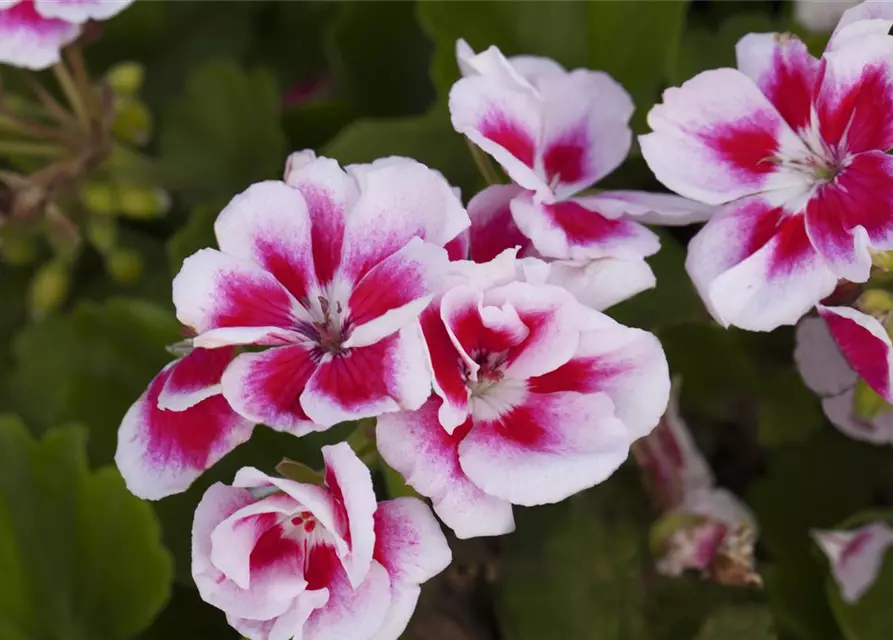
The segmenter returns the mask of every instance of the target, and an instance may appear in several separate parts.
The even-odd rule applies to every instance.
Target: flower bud
[[[114,134],[125,141],[141,146],[147,142],[151,131],[151,114],[145,104],[134,98],[123,97],[116,102],[115,117],[112,127]]]
[[[116,246],[117,242],[117,225],[115,219],[109,216],[94,216],[89,217],[86,228],[86,234],[89,241],[100,253],[106,254]]]
[[[19,266],[31,264],[35,261],[38,255],[38,249],[34,237],[18,229],[13,230],[7,226],[0,235],[0,253],[4,263],[14,266]]]
[[[88,183],[81,189],[81,201],[89,212],[104,215],[113,215],[118,210],[117,197],[115,191],[114,186],[108,183]]]
[[[28,298],[29,309],[32,317],[40,319],[58,309],[69,293],[70,285],[70,268],[68,263],[62,260],[53,260],[43,265],[35,274],[30,283]]]
[[[135,219],[147,219],[159,217],[166,213],[170,205],[170,199],[167,193],[162,189],[137,186],[121,186],[118,191],[118,195],[120,206],[120,213],[124,216]]]
[[[870,289],[863,292],[858,299],[856,306],[862,311],[868,314],[876,317],[885,315],[893,309],[893,295],[886,291],[879,289]]]
[[[881,411],[890,406],[887,402],[862,379],[860,378],[855,386],[853,403],[856,416],[864,420],[870,420],[876,417]]]
[[[106,268],[111,277],[116,281],[122,284],[131,284],[139,280],[142,276],[144,269],[144,262],[141,255],[136,250],[116,248],[111,251],[106,257]]]
[[[143,83],[145,74],[143,66],[137,62],[130,61],[118,63],[106,73],[106,80],[114,92],[119,95],[126,96],[133,96],[139,91]]]

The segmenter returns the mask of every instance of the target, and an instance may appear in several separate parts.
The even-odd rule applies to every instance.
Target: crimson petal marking
[[[424,403],[431,391],[431,378],[421,330],[417,323],[368,346],[353,348],[332,354],[324,354],[301,397],[301,405],[309,417],[319,424],[330,425],[347,420],[353,420],[377,416],[385,412],[416,409]]]
[[[438,418],[440,401],[433,396],[422,408],[414,412],[403,412],[384,415],[378,419],[376,430],[377,447],[383,459],[403,476],[407,483],[422,495],[431,498],[435,513],[462,539],[480,536],[499,535],[513,531],[515,527],[510,503],[487,495],[469,480],[459,465],[458,450],[459,444],[471,428],[470,420],[450,434],[441,427]]]
[[[316,357],[307,346],[297,344],[281,347],[274,347],[260,353],[244,353],[236,357],[224,373],[221,381],[223,393],[237,412],[274,429],[300,435],[324,429],[329,425],[314,424],[307,416],[300,404],[299,399],[317,366]]]
[[[0,9],[0,61],[11,65],[34,70],[44,69],[59,61],[61,48],[75,40],[81,32],[80,26],[67,21],[43,16],[35,10],[35,4],[31,0],[14,3],[6,9]]]
[[[434,392],[443,400],[439,414],[439,419],[443,427],[450,433],[465,421],[468,414],[469,390],[466,384],[462,357],[456,348],[441,318],[439,305],[432,304],[420,315],[420,322],[432,367]]]
[[[796,341],[794,353],[794,361],[803,380],[810,389],[820,396],[837,396],[854,387],[858,380],[858,376],[851,368],[835,343],[826,322],[815,316],[809,316],[802,319],[797,326],[795,336]],[[852,413],[853,407],[851,402],[845,413]]]
[[[648,113],[648,122],[654,132],[640,137],[640,143],[645,160],[660,181],[678,194],[709,204],[721,204],[767,190],[805,184],[805,178],[770,160],[778,152],[799,157],[807,152],[804,145],[751,79],[735,69],[718,69],[701,73],[677,88],[666,89],[662,102]]]
[[[466,229],[446,244],[445,248],[450,261],[465,260],[469,258],[470,246],[470,229]]]
[[[213,395],[182,411],[171,411],[158,408],[158,398],[177,364],[172,362],[154,378],[146,391],[130,408],[124,417],[119,432],[115,461],[130,491],[143,499],[158,499],[186,490],[199,475],[240,444],[249,439],[254,425],[234,412],[221,395]]]
[[[817,305],[818,312],[825,321],[835,342],[846,358],[849,364],[868,384],[874,390],[889,402],[893,401],[893,380],[890,375],[893,364],[893,344],[883,325],[873,317],[848,307],[828,307]]]
[[[813,90],[818,73],[819,62],[810,55],[805,44],[798,38],[789,34],[765,33],[752,33],[743,37],[736,45],[738,68],[755,82],[789,125],[796,131],[804,129],[810,124]]]
[[[564,199],[589,186],[611,172],[625,160],[631,146],[632,132],[629,123],[634,107],[631,97],[620,84],[604,72],[578,69],[569,73],[541,75],[537,80],[537,86],[543,98],[544,125],[541,155],[542,170],[557,199]]]
[[[533,247],[530,239],[524,235],[516,225],[511,214],[510,203],[513,198],[524,192],[520,186],[513,185],[492,185],[479,192],[468,204],[468,213],[471,220],[471,233],[469,258],[476,262],[484,263],[494,259],[505,250],[516,246],[520,248],[519,255],[523,256]]]
[[[545,395],[530,394],[525,404],[513,408],[493,421],[476,421],[468,436],[459,444],[459,461],[462,469],[475,484],[488,494],[522,505],[528,506],[556,502],[602,481],[611,475],[627,457],[630,438],[629,430],[613,415],[613,404],[605,394],[554,393]]]
[[[893,43],[888,35],[863,38],[857,46],[847,47],[825,53],[823,60],[823,69],[817,94],[816,109],[820,132],[825,144],[837,149],[839,155],[846,153],[853,154],[871,150],[888,151],[893,145],[893,120],[888,115],[893,112],[893,66],[890,61],[893,56]]]
[[[215,221],[215,232],[220,249],[225,253],[254,262],[270,273],[298,300],[306,299],[318,286],[315,281],[311,237],[311,221],[306,202],[300,190],[278,181],[267,181],[252,185],[232,199]]]
[[[523,233],[532,240],[537,251],[544,256],[551,258],[580,260],[607,257],[631,259],[652,255],[659,250],[660,242],[655,234],[640,224],[626,220],[607,218],[597,211],[587,208],[587,199],[576,199],[550,204],[537,203],[528,193],[512,199],[511,210],[515,221]]]
[[[220,380],[223,372],[232,360],[235,354],[234,348],[228,346],[217,349],[195,348],[186,356],[174,363],[167,380],[159,395],[158,408],[165,410],[182,411],[213,395],[220,394]]]
[[[270,273],[251,263],[212,249],[202,249],[185,260],[183,265],[173,282],[173,299],[179,321],[199,333],[220,328],[265,327],[295,328],[296,324],[309,321],[309,316],[285,288]]]

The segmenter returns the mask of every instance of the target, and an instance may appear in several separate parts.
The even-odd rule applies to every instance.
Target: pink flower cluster
[[[0,0],[0,62],[24,68],[38,70],[46,68],[59,61],[61,49],[80,35],[83,24],[90,20],[105,20],[117,14],[131,4],[133,0]]]
[[[476,57],[460,42],[459,63],[469,74],[455,85],[451,102],[455,125],[494,156],[519,185],[492,186],[471,200],[472,217],[444,176],[411,159],[396,157],[346,167],[308,151],[291,154],[283,180],[256,183],[234,198],[215,221],[217,249],[203,249],[186,259],[172,286],[177,317],[193,337],[178,347],[186,354],[160,372],[122,420],[116,461],[132,493],[154,500],[187,489],[202,472],[251,436],[256,423],[300,437],[348,421],[377,418],[376,441],[381,458],[405,477],[458,537],[502,534],[514,529],[512,506],[553,503],[607,479],[627,457],[632,443],[656,426],[669,402],[669,373],[663,350],[654,335],[616,323],[598,310],[654,285],[654,278],[643,258],[659,249],[658,237],[630,217],[684,221],[711,209],[676,196],[620,192],[588,197],[575,195],[624,160],[631,142],[629,96],[607,75],[581,70],[568,73],[549,60],[507,60],[494,48]],[[337,637],[396,640],[412,614],[420,584],[443,569],[451,555],[430,507],[413,498],[375,504],[369,472],[346,444],[325,448],[324,484],[306,484],[243,467],[231,486],[216,484],[207,491],[196,513],[193,532],[193,574],[204,600],[224,610],[233,626],[252,640]],[[499,148],[477,133],[481,120],[492,118],[534,145],[514,161],[515,142],[503,137]],[[587,100],[568,112],[559,98],[579,85]],[[515,127],[514,94],[535,112]],[[517,63],[532,73],[530,81],[514,68]]]

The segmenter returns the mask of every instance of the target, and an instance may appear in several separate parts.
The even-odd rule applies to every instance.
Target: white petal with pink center
[[[68,21],[42,15],[32,0],[23,0],[6,4],[5,8],[0,8],[0,62],[27,69],[42,70],[60,61],[60,50],[79,36],[81,30],[79,25]]]
[[[868,383],[868,385],[889,402],[893,401],[893,344],[885,328],[876,318],[857,310],[847,307],[826,307],[818,304],[817,309],[820,316],[824,319],[835,342],[851,368]]]
[[[857,602],[874,583],[883,565],[887,551],[893,543],[893,529],[884,522],[873,522],[851,530],[813,530],[812,536],[829,560],[833,577],[839,588],[844,601],[851,604]]]
[[[233,355],[231,347],[218,350],[196,349],[189,355],[166,366],[150,383],[147,390],[127,411],[119,428],[115,462],[131,492],[144,499],[158,499],[186,490],[199,475],[251,436],[254,424],[234,411],[220,393],[220,377]],[[166,400],[168,406],[162,406],[162,400]]]
[[[193,575],[202,598],[226,612],[229,623],[252,640],[347,637],[358,640],[396,640],[415,605],[405,600],[404,591],[411,593],[417,586],[443,569],[450,562],[450,553],[443,536],[425,505],[413,499],[376,505],[369,472],[346,443],[322,448],[326,464],[325,487],[271,477],[248,467],[237,474],[235,486],[212,485],[197,508],[193,530]],[[392,635],[381,634],[386,626]]]
[[[174,282],[174,300],[180,320],[197,331],[196,345],[244,343],[273,346],[267,351],[241,354],[223,377],[223,393],[240,411],[276,428],[301,434],[345,420],[374,416],[382,412],[419,408],[429,394],[430,382],[417,319],[446,276],[448,257],[441,247],[461,233],[470,222],[452,188],[441,175],[408,158],[389,158],[343,171],[334,161],[303,152],[290,157],[286,183],[271,181],[254,185],[232,200],[214,225],[221,251],[204,250],[187,259]]]

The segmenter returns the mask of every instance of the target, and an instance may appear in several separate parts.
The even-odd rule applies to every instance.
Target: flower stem
[[[76,121],[70,113],[41,85],[31,72],[23,71],[22,76],[31,91],[50,115],[62,124],[68,126],[76,124]]]
[[[78,92],[84,103],[89,117],[91,114],[99,118],[95,96],[92,90],[88,72],[81,48],[78,44],[67,48],[65,52],[66,58],[70,67],[71,67]]]
[[[484,179],[488,186],[498,184],[502,182],[489,157],[483,151],[467,138],[465,139],[476,166]]]
[[[78,120],[86,131],[89,129],[89,115],[81,95],[78,90],[74,80],[66,67],[63,63],[58,63],[53,66],[53,71],[59,84]]]
[[[41,157],[52,157],[61,155],[64,149],[58,145],[23,141],[0,141],[0,155],[15,155]]]

